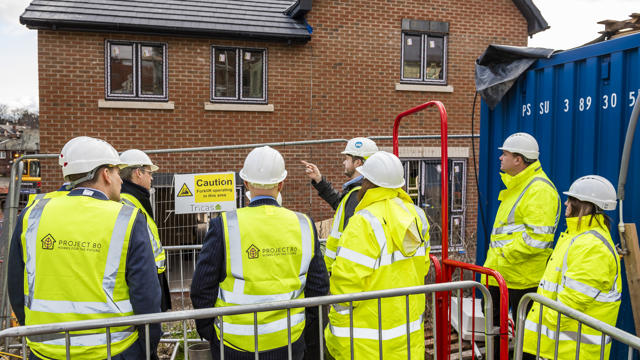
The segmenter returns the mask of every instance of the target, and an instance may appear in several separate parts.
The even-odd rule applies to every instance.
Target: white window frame
[[[167,43],[153,42],[144,42],[119,40],[105,40],[105,100],[150,101],[168,101],[168,47]],[[133,69],[133,94],[115,94],[111,93],[111,45],[129,45],[133,47],[132,55]],[[140,54],[142,46],[147,46],[162,47],[163,51],[163,94],[159,95],[146,95],[142,94],[141,85],[141,78],[142,74],[141,67],[141,58]]]
[[[401,80],[402,83],[420,84],[443,85],[447,85],[447,78],[448,74],[447,69],[448,35],[444,34],[439,34],[421,33],[409,31],[403,31],[401,38],[401,60],[400,64]],[[434,37],[443,38],[443,62],[442,66],[443,76],[442,80],[427,79],[425,70],[426,60],[426,45],[429,37]],[[420,75],[420,79],[408,78],[404,78],[404,53],[405,35],[416,36],[421,36],[421,46]]]
[[[268,71],[267,73],[268,52],[266,48],[247,48],[223,46],[211,45],[211,54],[210,101],[213,103],[231,103],[254,104],[268,104],[268,96],[267,92],[268,88]],[[217,49],[224,50],[235,50],[236,62],[236,74],[235,78],[236,88],[236,93],[235,97],[219,97],[215,96],[215,67],[216,51]],[[242,92],[242,67],[243,69],[242,63],[244,60],[244,51],[255,52],[262,52],[263,60],[263,98],[244,98]]]

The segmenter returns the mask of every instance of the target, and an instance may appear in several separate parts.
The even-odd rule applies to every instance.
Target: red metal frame
[[[436,271],[436,282],[450,282],[455,269],[460,269],[461,281],[463,278],[463,270],[472,270],[474,280],[478,272],[487,276],[487,286],[489,276],[495,278],[499,286],[500,292],[500,359],[508,359],[508,293],[505,281],[498,271],[472,264],[460,262],[448,259],[448,150],[447,142],[448,138],[447,115],[444,105],[439,101],[429,101],[400,113],[395,119],[393,129],[393,153],[399,157],[398,139],[399,125],[401,120],[405,117],[433,106],[438,108],[440,115],[441,127],[441,204],[445,205],[441,207],[442,223],[442,263],[440,263],[434,255],[430,254],[430,258]],[[450,313],[450,292],[436,293],[436,328],[437,334],[438,360],[450,359],[450,349],[449,349],[451,324]],[[472,306],[472,316],[475,317],[475,306]],[[472,319],[472,329],[476,328],[475,323]],[[472,297],[475,302],[475,290]]]

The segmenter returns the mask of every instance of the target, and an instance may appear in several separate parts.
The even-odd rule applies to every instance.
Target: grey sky
[[[19,23],[19,17],[31,0],[0,0],[0,104],[6,104],[12,107],[23,107],[37,108],[38,96],[37,73],[37,38],[35,30],[29,30]],[[640,11],[640,0],[533,0],[552,28],[536,35],[529,41],[529,45],[559,49],[568,49],[585,43],[597,37],[604,27],[595,22],[606,19],[622,20],[627,18],[629,14]]]

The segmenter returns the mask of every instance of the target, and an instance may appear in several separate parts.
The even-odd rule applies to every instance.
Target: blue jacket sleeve
[[[10,246],[10,250],[8,258],[8,284],[7,284],[10,303],[14,313],[16,316],[20,325],[25,325],[24,298],[24,269],[25,265],[23,260],[21,242],[22,227],[24,211],[18,218],[17,223],[12,236]]]
[[[156,267],[147,229],[146,220],[142,213],[138,212],[136,219],[131,232],[126,263],[125,275],[129,290],[130,300],[134,314],[160,313],[161,291],[160,284],[158,280]],[[150,324],[150,341],[152,353],[154,354],[162,334],[160,324]],[[138,327],[140,338],[144,340],[144,327]]]
[[[222,221],[222,216],[210,220],[210,227],[205,237],[192,280],[190,296],[194,309],[209,308],[214,307],[217,297],[220,282],[226,277],[224,238],[224,233]],[[215,339],[213,324],[213,318],[196,320],[196,328],[201,337],[210,341]]]

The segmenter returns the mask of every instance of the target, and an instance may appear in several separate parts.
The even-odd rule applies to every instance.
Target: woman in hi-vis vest
[[[604,214],[604,210],[616,210],[616,193],[612,184],[605,178],[594,174],[577,179],[564,194],[568,196],[565,213],[567,229],[562,233],[550,258],[537,292],[542,295],[615,327],[619,308],[622,289],[620,261],[610,234],[611,226],[609,217]],[[558,326],[558,313],[544,306],[540,331],[540,346],[538,350],[538,324],[540,317],[540,303],[535,303],[529,313],[525,323],[524,351],[525,359],[534,358],[537,352],[542,358],[573,359],[599,359],[603,345],[605,358],[608,359],[611,346],[611,338],[585,325],[580,328],[578,322],[562,315]],[[559,342],[556,355],[556,335]],[[559,334],[555,333],[559,327]]]

